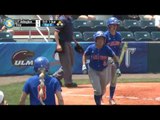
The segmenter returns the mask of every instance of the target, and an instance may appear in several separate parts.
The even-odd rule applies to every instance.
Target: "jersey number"
[[[43,95],[42,100],[44,101],[46,98],[46,87],[45,85],[42,89],[43,91]],[[40,92],[40,88],[41,88],[39,84],[38,89],[38,93]],[[38,95],[38,99],[40,99],[40,96]]]

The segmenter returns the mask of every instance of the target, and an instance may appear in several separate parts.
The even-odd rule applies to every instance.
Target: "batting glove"
[[[119,68],[116,70],[116,74],[118,78],[119,77],[121,76],[121,72]]]
[[[113,60],[111,57],[108,57],[108,64],[113,64],[114,61]]]
[[[85,64],[84,66],[83,64],[82,69],[83,74],[87,74],[87,68]]]

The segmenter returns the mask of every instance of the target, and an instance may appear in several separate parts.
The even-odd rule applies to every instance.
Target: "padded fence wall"
[[[56,48],[56,44],[52,42],[48,43],[6,43],[2,42],[4,43],[0,43],[0,75],[17,75],[30,74],[34,74],[33,67],[33,62],[36,57],[40,56],[44,56],[48,58],[50,62],[50,66],[51,65],[49,74],[52,74],[59,69],[60,65],[60,62],[54,59],[53,54]],[[151,43],[143,42],[145,43],[135,42],[129,42],[128,44],[128,48],[121,65],[121,69],[122,73],[144,73],[153,72],[157,73],[160,72],[160,43]],[[82,74],[81,67],[82,69],[82,55],[79,54],[74,51],[75,57],[74,55],[74,59],[73,74]],[[81,44],[84,49],[86,49],[88,45],[93,44],[93,42],[80,42],[80,46]],[[73,47],[75,46],[74,42],[73,44],[72,43]]]

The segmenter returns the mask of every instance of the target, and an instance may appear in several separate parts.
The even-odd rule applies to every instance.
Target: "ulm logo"
[[[33,60],[26,60],[28,61],[20,60],[16,60],[14,63],[15,66],[33,66],[34,62],[33,64]]]
[[[21,50],[19,51],[14,53],[12,57],[12,64],[16,66],[33,66],[34,64],[33,60],[29,59],[32,58],[34,56],[34,52],[33,52],[26,50]]]

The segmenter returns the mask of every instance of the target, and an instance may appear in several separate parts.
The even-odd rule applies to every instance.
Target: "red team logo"
[[[46,100],[46,86],[43,86],[42,90],[43,88],[43,95],[42,99],[43,101]],[[39,92],[41,88],[39,84],[38,89],[38,94]],[[40,96],[38,95],[38,99],[40,99]]]
[[[120,46],[121,42],[117,41],[113,41],[107,44],[110,46]]]

